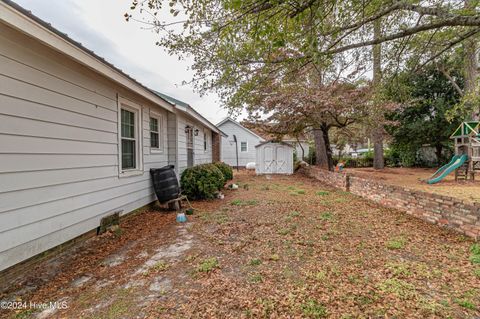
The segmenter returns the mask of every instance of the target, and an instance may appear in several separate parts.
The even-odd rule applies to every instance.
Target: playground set
[[[450,137],[454,140],[455,148],[455,154],[449,162],[437,170],[431,177],[425,181],[429,184],[434,184],[439,182],[451,173],[455,171],[455,181],[462,179],[466,180],[469,178],[474,181],[475,177],[475,172],[480,170],[480,122],[476,121],[462,122]]]

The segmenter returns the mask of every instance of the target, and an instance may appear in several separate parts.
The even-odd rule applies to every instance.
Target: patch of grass
[[[229,216],[224,212],[212,212],[210,213],[205,213],[200,216],[200,217],[203,221],[216,223],[219,224],[223,224],[229,222]]]
[[[112,304],[110,305],[107,311],[106,318],[118,318],[122,317],[128,313],[131,309],[132,303],[125,300],[117,300]]]
[[[375,302],[375,296],[363,295],[355,295],[354,298],[355,303],[361,306],[365,306],[371,304]]]
[[[332,220],[333,218],[333,214],[329,212],[325,212],[321,214],[319,218],[323,221],[325,221]]]
[[[478,268],[474,270],[474,275],[478,278],[480,278],[480,268]]]
[[[263,282],[263,277],[259,274],[252,274],[251,276],[250,274],[248,281],[252,283],[259,283]]]
[[[15,314],[16,315],[12,318],[19,319],[26,319],[35,317],[32,315],[35,313],[35,309],[31,308],[33,309],[26,309],[19,312]]]
[[[393,250],[396,249],[402,249],[406,245],[407,241],[404,237],[396,237],[391,239],[386,243],[386,247]]]
[[[476,244],[478,243],[474,244],[470,247],[470,258],[471,263],[476,264],[480,264],[480,244]]]
[[[279,230],[278,233],[279,234],[284,236],[289,234],[290,233],[290,229],[288,228],[283,228]]]
[[[436,302],[435,300],[431,300],[424,297],[420,298],[417,304],[423,314],[428,315],[440,315],[443,310],[444,310],[445,306],[440,303]]]
[[[264,299],[261,298],[257,299],[257,304],[262,307],[262,316],[265,318],[270,318],[270,317],[275,310],[276,308],[276,304],[274,300],[268,299]]]
[[[391,293],[397,296],[402,299],[407,299],[411,298],[415,296],[415,286],[403,280],[395,278],[391,278],[386,280],[379,284],[379,288],[381,292],[387,293]]]
[[[475,305],[470,299],[463,298],[461,299],[455,299],[455,303],[456,303],[460,306],[464,308],[472,310],[476,310],[476,306]]]
[[[348,277],[348,281],[353,284],[359,283],[360,281],[360,276],[356,275],[349,275]]]
[[[300,212],[296,211],[291,212],[288,216],[291,217],[298,217],[300,216]]]
[[[231,201],[231,205],[236,206],[254,206],[258,204],[258,201],[254,199],[252,200],[247,200],[235,199]]]
[[[393,275],[397,277],[407,277],[411,275],[412,274],[410,270],[408,265],[404,263],[387,263],[386,266]]]
[[[317,191],[315,194],[319,196],[324,196],[329,195],[329,192],[327,191]]]
[[[169,264],[163,261],[159,261],[151,267],[154,270],[158,272],[161,272],[167,270],[170,266]]]
[[[300,195],[302,195],[306,193],[305,190],[297,190],[296,193]]]
[[[319,302],[313,299],[310,299],[301,305],[301,308],[304,316],[305,316],[309,318],[323,318],[327,316],[327,310],[325,306]]]
[[[261,259],[257,258],[254,258],[250,260],[249,263],[250,266],[257,266],[262,264],[262,263]]]
[[[315,275],[315,279],[318,281],[322,281],[326,279],[327,275],[328,274],[324,271],[318,271]]]
[[[187,255],[185,259],[184,258],[185,262],[189,263],[194,261],[199,255],[200,254],[189,254],[191,255]]]
[[[231,201],[231,205],[238,206],[242,205],[243,201],[239,199],[235,199]]]
[[[217,268],[219,268],[219,263],[216,257],[212,257],[204,260],[198,265],[197,270],[199,272],[210,272]]]

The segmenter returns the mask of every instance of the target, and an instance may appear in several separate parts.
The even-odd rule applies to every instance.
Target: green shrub
[[[192,199],[213,199],[218,192],[225,184],[226,180],[221,170],[215,164],[201,164],[187,169],[183,172],[180,181],[183,194]]]
[[[233,178],[233,171],[232,167],[227,164],[223,162],[217,162],[213,164],[221,171],[224,176],[225,180],[232,180]]]

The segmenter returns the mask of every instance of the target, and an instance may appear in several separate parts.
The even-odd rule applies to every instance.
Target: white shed
[[[267,141],[256,145],[256,174],[293,174],[293,155],[294,147],[288,143],[282,142]]]

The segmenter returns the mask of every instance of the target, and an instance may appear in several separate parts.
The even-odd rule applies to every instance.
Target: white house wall
[[[307,158],[309,153],[309,144],[306,142],[294,142],[286,141],[289,143],[293,145],[294,145],[296,154],[297,154],[297,159],[300,160],[301,160],[302,154],[302,146],[303,148],[303,153],[305,158]],[[301,143],[301,147],[300,145]]]
[[[219,129],[226,133],[228,137],[222,137],[221,154],[221,160],[226,163],[232,166],[237,166],[235,147],[236,149],[236,145],[234,142],[233,135],[236,135],[238,143],[238,165],[244,167],[247,163],[256,161],[256,153],[255,146],[261,142],[261,139],[238,125],[230,121],[225,122],[219,126]],[[241,141],[247,142],[247,152],[241,152]]]
[[[168,155],[176,149],[169,139],[175,135],[175,129],[167,112],[137,95],[113,83],[16,31],[0,24],[0,163],[0,259],[0,271],[30,257],[78,236],[97,227],[102,217],[117,211],[124,214],[155,200],[149,173],[150,168],[167,165],[173,158]],[[142,106],[144,171],[139,175],[119,178],[117,120],[117,94]],[[164,150],[160,153],[152,153],[149,147],[149,113],[155,111],[163,116],[162,131]],[[211,152],[198,161],[211,157]]]
[[[187,167],[187,148],[185,128],[187,125],[199,130],[198,136],[193,136],[194,142],[194,165],[208,163],[212,163],[212,131],[193,118],[179,111],[177,114],[177,122],[178,150],[177,148],[178,156],[178,173],[181,174]],[[207,133],[207,151],[204,150],[203,137],[203,132]]]

